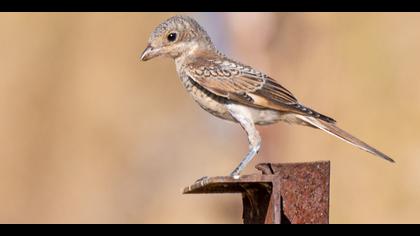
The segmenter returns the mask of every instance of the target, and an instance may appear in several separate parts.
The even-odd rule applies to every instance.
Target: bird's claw
[[[231,175],[232,178],[236,180],[238,180],[240,177],[240,175]]]
[[[240,175],[238,171],[236,170],[235,170],[230,174],[230,178],[231,177],[236,180],[240,178]]]
[[[195,183],[198,183],[208,179],[210,177],[206,176],[204,176],[200,178],[195,181]]]

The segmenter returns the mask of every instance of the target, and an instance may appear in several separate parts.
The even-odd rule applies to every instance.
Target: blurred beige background
[[[246,135],[239,126],[211,116],[196,105],[184,90],[176,75],[174,63],[168,59],[156,59],[146,63],[140,62],[139,57],[153,28],[174,13],[0,13],[0,223],[241,223],[241,197],[237,195],[181,195],[181,189],[203,175],[225,175],[231,171],[247,151]],[[255,173],[253,166],[260,162],[294,162],[324,160],[332,160],[330,223],[420,223],[420,79],[420,14],[410,13],[193,13],[194,17],[207,29],[217,45],[232,57],[266,72],[292,91],[305,104],[336,119],[340,126],[393,157],[398,163],[392,165],[317,130],[282,123],[260,128],[263,138],[262,151],[244,173]]]

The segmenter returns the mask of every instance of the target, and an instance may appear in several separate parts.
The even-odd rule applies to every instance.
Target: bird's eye
[[[171,33],[167,35],[167,37],[168,41],[173,42],[176,40],[177,36],[177,34],[175,33]]]

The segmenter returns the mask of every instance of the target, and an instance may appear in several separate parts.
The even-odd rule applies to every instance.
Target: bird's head
[[[146,61],[155,57],[164,56],[174,58],[191,53],[198,48],[205,49],[213,49],[214,47],[207,33],[193,18],[185,16],[175,16],[168,19],[157,26],[151,34],[146,48],[141,56],[141,61]]]

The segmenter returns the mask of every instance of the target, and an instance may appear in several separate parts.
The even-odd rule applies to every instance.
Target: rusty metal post
[[[241,193],[243,202],[243,220],[245,224],[327,224],[329,221],[329,193],[330,171],[330,162],[313,162],[311,163],[299,163],[279,164],[265,163],[257,165],[256,168],[263,174],[243,175],[238,180],[228,176],[210,177],[185,188],[183,194],[212,193]]]

